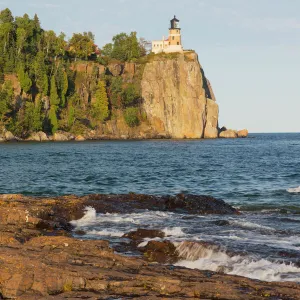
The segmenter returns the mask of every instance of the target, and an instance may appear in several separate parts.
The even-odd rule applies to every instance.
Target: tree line
[[[97,64],[107,65],[112,61],[124,62],[129,61],[135,61],[146,54],[143,40],[138,38],[136,32],[127,33],[121,33],[113,37],[112,42],[106,45],[101,50],[95,43],[95,38],[93,32],[75,33],[68,41],[64,33],[57,34],[51,30],[44,30],[41,26],[39,18],[36,14],[32,19],[26,14],[22,17],[14,17],[9,9],[0,11],[0,126],[4,126],[17,135],[23,137],[40,130],[54,134],[59,129],[70,131],[80,131],[87,127],[94,127],[100,122],[104,122],[112,117],[114,109],[123,110],[125,119],[129,126],[138,126],[138,111],[139,87],[135,82],[125,83],[121,76],[114,77],[110,74],[99,75]],[[75,89],[76,73],[71,67],[79,61],[95,61],[89,99],[87,104]],[[20,95],[16,97],[13,87],[13,82],[5,79],[8,74],[16,74],[21,88]]]

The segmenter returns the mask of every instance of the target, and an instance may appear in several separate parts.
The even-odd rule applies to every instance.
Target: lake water
[[[139,212],[129,215],[96,215],[92,208],[88,210],[84,220],[76,226],[89,232],[87,238],[105,238],[117,244],[123,234],[136,228],[154,228],[163,230],[167,233],[168,239],[179,245],[184,240],[213,242],[221,246],[218,250],[209,248],[196,258],[183,260],[178,264],[193,268],[216,270],[221,269],[228,273],[266,280],[285,280],[300,281],[300,187],[300,134],[253,134],[247,139],[225,140],[204,140],[108,141],[73,143],[22,143],[0,144],[0,193],[20,193],[40,196],[74,194],[80,195],[98,193],[127,193],[131,192],[162,195],[182,193],[203,194],[220,198],[240,209],[243,215],[230,217],[218,216],[192,216],[188,219],[185,215],[160,212]],[[235,253],[244,253],[244,255],[233,254],[229,256],[228,251]]]

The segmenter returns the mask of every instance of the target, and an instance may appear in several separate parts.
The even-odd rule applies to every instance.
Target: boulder
[[[140,229],[139,229],[137,231],[133,231],[129,233],[124,235],[125,238],[128,238],[134,240],[142,240],[145,238],[157,238],[155,237],[163,238],[165,237],[165,233],[159,230]]]
[[[120,76],[123,72],[124,69],[124,65],[116,63],[111,63],[113,64],[109,64],[107,70],[108,71],[114,76]]]
[[[140,249],[144,251],[144,255],[147,260],[151,262],[156,262],[164,264],[172,264],[176,263],[179,259],[176,249],[175,245],[172,242],[168,241],[162,241],[164,242],[156,241],[149,241],[146,246],[142,249]]]
[[[9,131],[5,131],[4,136],[5,140],[8,141],[17,141],[17,138]]]
[[[46,134],[46,133],[39,131],[41,132],[32,133],[30,137],[26,140],[31,141],[36,141],[38,142],[47,141],[49,140]]]
[[[76,136],[75,140],[78,141],[85,141],[86,140],[84,136],[80,135]]]
[[[243,129],[243,130],[238,131],[238,133],[237,133],[239,138],[244,138],[248,137],[249,132],[248,131],[247,129]]]
[[[58,132],[56,132],[53,136],[53,140],[56,141],[68,141],[73,140],[75,139],[73,135],[69,133],[60,131]]]
[[[222,131],[219,136],[221,138],[237,138],[238,136],[236,131],[234,130],[225,130],[227,131]]]

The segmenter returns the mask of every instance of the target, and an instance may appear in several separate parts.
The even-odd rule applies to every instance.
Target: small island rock
[[[243,129],[243,130],[238,131],[238,137],[240,138],[244,138],[248,137],[249,133],[247,129]]]
[[[225,130],[227,131],[222,131],[219,136],[221,138],[237,138],[238,136],[237,132],[233,130]]]

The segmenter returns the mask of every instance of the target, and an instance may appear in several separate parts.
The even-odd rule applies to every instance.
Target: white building
[[[183,49],[181,39],[181,30],[179,24],[179,20],[178,20],[175,15],[174,18],[169,22],[171,22],[171,26],[169,29],[169,36],[166,40],[164,36],[162,40],[160,40],[152,41],[152,52],[156,54],[159,53],[163,52],[167,53],[178,52],[183,52]]]

